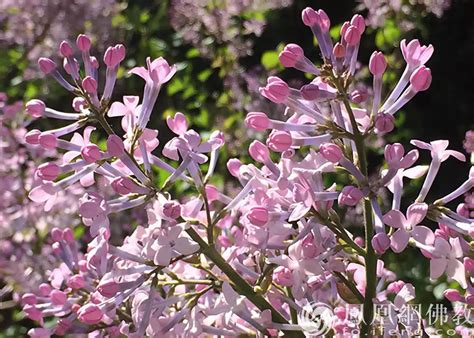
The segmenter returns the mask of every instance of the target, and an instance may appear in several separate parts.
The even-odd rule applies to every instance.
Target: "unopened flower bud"
[[[67,284],[70,288],[75,289],[80,289],[84,287],[85,285],[85,281],[82,275],[77,274],[70,277],[69,278],[67,282]]]
[[[333,53],[334,55],[337,59],[341,59],[344,58],[346,51],[344,45],[343,46],[340,42],[336,43],[333,49]]]
[[[279,59],[281,64],[285,67],[294,67],[297,62],[304,56],[304,52],[303,50],[299,45],[295,44],[288,44],[279,55]]]
[[[269,128],[270,124],[270,121],[268,117],[265,113],[261,112],[249,112],[245,118],[245,122],[247,126],[258,131],[263,131]]]
[[[339,146],[333,143],[324,143],[319,147],[319,151],[322,156],[328,161],[334,163],[335,163],[339,162],[343,155],[342,151]]]
[[[99,323],[101,320],[103,316],[103,312],[102,311],[97,305],[89,303],[81,307],[78,312],[78,319],[82,322],[89,325],[93,325]]]
[[[267,209],[263,207],[253,207],[253,208],[249,210],[246,216],[249,221],[254,225],[259,226],[263,226],[268,223],[269,218],[269,214]]]
[[[372,74],[376,77],[381,77],[385,71],[387,67],[387,63],[385,58],[382,52],[374,51],[371,56],[370,58],[369,65],[369,69]]]
[[[272,277],[274,282],[282,286],[292,286],[293,284],[293,276],[291,270],[283,266],[278,266],[273,272],[273,273]]]
[[[278,152],[283,152],[287,150],[291,147],[292,143],[292,138],[290,133],[286,131],[273,131],[269,136],[267,143],[268,147],[273,151]]]
[[[89,144],[84,146],[81,148],[81,154],[84,160],[88,163],[93,163],[97,161],[101,158],[101,154],[100,150],[97,145],[93,144]]]
[[[41,135],[41,131],[37,130],[38,129],[34,129],[30,131],[25,135],[25,141],[26,143],[34,145],[39,144],[39,136]]]
[[[262,143],[259,141],[255,140],[250,144],[249,149],[249,153],[252,158],[256,161],[260,163],[266,163],[270,158],[269,151],[267,147]]]
[[[47,149],[55,149],[57,145],[57,138],[55,135],[48,133],[42,133],[39,135],[38,142],[42,147],[43,147]]]
[[[46,106],[45,105],[43,101],[36,99],[32,99],[34,100],[31,100],[26,103],[26,107],[25,109],[28,114],[36,118],[40,117],[44,114]]]
[[[61,42],[59,49],[60,53],[65,57],[69,57],[73,55],[73,50],[71,46],[68,42],[64,40],[64,41]]]
[[[53,289],[50,294],[50,298],[52,303],[56,305],[63,305],[66,303],[67,299],[67,295],[62,291],[55,289]]]
[[[47,181],[52,181],[56,179],[61,172],[60,167],[54,163],[43,163],[37,168],[36,172],[39,178],[40,178]]]
[[[348,27],[346,33],[345,31],[344,38],[345,40],[349,46],[353,46],[357,45],[360,41],[361,35],[357,27],[351,25],[351,26]]]
[[[41,71],[42,72],[47,75],[54,71],[56,69],[56,65],[55,62],[48,58],[43,58],[43,57],[38,60],[38,65]]]
[[[289,94],[290,90],[288,84],[284,81],[277,77],[272,76],[268,78],[266,86],[259,89],[260,92],[263,96],[276,103],[284,103],[287,98]]]
[[[394,129],[394,118],[392,114],[378,113],[375,119],[375,130],[377,134],[384,134],[390,132]]]
[[[91,47],[91,42],[90,38],[86,35],[85,34],[81,34],[77,37],[76,42],[76,44],[79,50],[83,52],[88,51]]]
[[[82,86],[87,93],[92,94],[97,92],[97,84],[96,80],[92,77],[91,76],[86,76],[83,80],[82,82]]]
[[[432,77],[430,69],[424,66],[419,66],[413,73],[410,78],[410,81],[411,85],[416,92],[423,91],[427,90],[430,86],[431,85]]]
[[[114,191],[122,195],[127,195],[135,191],[135,184],[130,178],[126,177],[117,177],[112,181],[111,185]]]
[[[242,165],[241,161],[239,159],[233,158],[235,159],[229,159],[227,162],[227,168],[230,174],[235,177],[239,177],[239,172],[240,168]]]
[[[454,289],[446,289],[443,294],[445,298],[452,302],[457,302],[462,301],[464,297],[462,296],[458,290]]]
[[[343,205],[354,206],[358,204],[358,203],[364,196],[361,190],[356,187],[352,186],[345,186],[342,190],[338,198],[338,201],[339,205]]]

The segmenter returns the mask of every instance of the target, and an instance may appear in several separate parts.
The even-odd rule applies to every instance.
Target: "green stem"
[[[289,324],[287,320],[261,295],[256,293],[251,285],[245,280],[229,265],[215,248],[216,247],[208,245],[194,229],[190,227],[190,228],[186,230],[188,234],[193,240],[199,244],[202,253],[216,265],[229,279],[231,281],[234,288],[239,294],[246,297],[258,308],[263,311],[269,309],[271,312],[273,321],[280,324]],[[292,331],[285,331],[285,336],[290,337],[304,337],[303,333]]]
[[[373,298],[375,297],[376,285],[376,264],[377,258],[371,242],[374,232],[374,226],[372,216],[372,208],[369,198],[364,198],[364,214],[366,250],[365,260],[366,280],[366,288],[364,297],[363,312],[363,321],[361,329],[361,337],[369,337],[372,330],[373,312]],[[342,100],[350,119],[353,131],[360,171],[368,182],[368,170],[366,150],[364,142],[364,137],[359,130],[347,94],[340,81],[340,78],[334,78],[334,82],[338,90],[342,97]]]

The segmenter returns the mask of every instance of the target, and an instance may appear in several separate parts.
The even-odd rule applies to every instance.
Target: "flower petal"
[[[403,251],[406,247],[410,238],[410,234],[404,229],[398,229],[391,237],[391,247],[394,252],[399,253]]]

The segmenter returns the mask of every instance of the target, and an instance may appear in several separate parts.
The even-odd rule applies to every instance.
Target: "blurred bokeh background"
[[[93,37],[95,55],[101,55],[110,44],[123,43],[127,49],[126,61],[122,65],[113,99],[120,102],[123,95],[142,95],[143,81],[127,76],[127,70],[137,65],[143,65],[147,56],[154,58],[161,56],[178,65],[179,71],[161,93],[154,111],[151,126],[159,130],[161,145],[171,137],[162,118],[179,111],[189,116],[193,128],[201,130],[223,130],[227,136],[227,144],[220,162],[221,170],[213,183],[223,185],[228,179],[225,169],[225,159],[240,155],[251,138],[262,137],[245,128],[243,120],[248,111],[264,111],[273,117],[282,114],[281,107],[271,104],[258,94],[258,89],[269,75],[279,75],[297,88],[309,81],[302,73],[285,69],[278,63],[278,53],[288,43],[298,43],[315,63],[319,63],[318,50],[310,30],[301,23],[300,11],[307,6],[325,9],[332,21],[331,35],[337,39],[341,24],[356,12],[366,16],[368,27],[360,49],[361,66],[356,77],[361,78],[361,93],[370,90],[370,79],[365,65],[374,49],[383,51],[389,61],[389,71],[385,76],[385,92],[394,86],[404,68],[403,59],[398,47],[402,39],[418,38],[425,44],[434,44],[435,52],[428,64],[433,73],[433,83],[429,91],[421,93],[397,115],[397,129],[388,137],[387,142],[400,142],[407,146],[412,138],[424,140],[449,139],[452,149],[462,151],[466,131],[474,127],[472,115],[474,67],[474,0],[322,0],[318,1],[282,0],[44,0],[0,0],[0,93],[6,93],[0,101],[0,109],[17,103],[16,109],[21,110],[21,103],[33,98],[40,98],[53,108],[65,111],[71,110],[72,97],[55,83],[43,77],[35,64],[39,56],[47,56],[60,63],[57,47],[63,39],[73,42],[79,33],[86,33]],[[11,274],[1,242],[7,235],[0,235],[0,279],[0,337],[16,337],[24,335],[31,323],[24,320],[16,305],[14,292],[22,292],[22,286],[5,282]],[[416,296],[428,303],[440,298],[434,289],[442,290],[447,284],[434,286],[427,281],[427,264],[404,265],[411,258],[408,250],[391,268],[408,280],[424,285]],[[463,168],[449,160],[442,169],[432,195],[440,196],[458,186],[465,178],[469,165]],[[375,158],[383,152],[383,143],[374,143],[371,155]],[[50,128],[49,122],[42,120],[33,122],[34,127]],[[427,161],[430,155],[423,153],[422,160]]]

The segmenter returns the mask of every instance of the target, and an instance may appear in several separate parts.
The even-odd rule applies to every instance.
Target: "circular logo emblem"
[[[297,318],[298,320],[298,324],[302,329],[306,336],[316,336],[320,337],[326,334],[331,330],[334,316],[332,309],[328,305],[321,303],[313,302],[304,306],[298,314]]]

